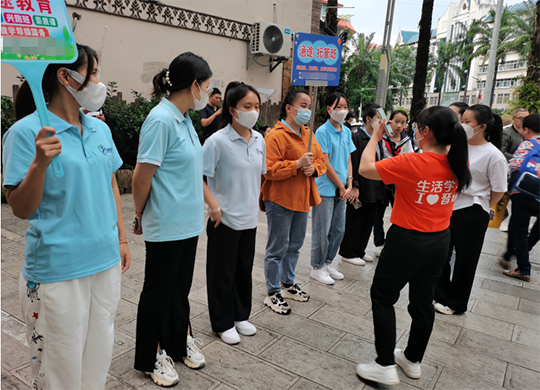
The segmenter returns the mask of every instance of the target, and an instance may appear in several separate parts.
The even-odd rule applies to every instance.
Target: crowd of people
[[[158,385],[168,387],[179,383],[175,360],[195,370],[207,364],[190,324],[189,296],[194,272],[198,239],[205,229],[205,203],[208,207],[206,265],[208,308],[212,329],[226,344],[236,344],[258,332],[251,322],[252,278],[259,210],[266,213],[268,232],[264,261],[267,295],[263,303],[281,316],[292,312],[287,299],[305,303],[311,297],[296,280],[296,267],[306,234],[310,210],[312,218],[310,279],[329,286],[346,276],[338,270],[341,260],[360,267],[379,257],[371,289],[377,359],[356,366],[359,377],[390,385],[399,383],[397,364],[411,378],[420,378],[422,360],[432,332],[435,310],[448,315],[465,313],[492,208],[509,191],[512,203],[507,254],[499,261],[507,269],[515,256],[518,268],[504,271],[507,276],[530,281],[529,251],[538,239],[539,200],[522,189],[523,170],[538,162],[540,154],[540,115],[516,110],[512,130],[503,132],[502,119],[487,106],[458,104],[426,108],[413,124],[404,110],[392,111],[388,122],[395,135],[387,135],[379,105],[367,104],[362,114],[363,127],[351,133],[352,115],[344,93],[328,93],[325,110],[328,118],[312,135],[309,127],[312,99],[305,89],[291,89],[282,102],[279,120],[272,126],[255,131],[262,99],[255,88],[240,81],[230,82],[224,93],[210,87],[212,72],[206,60],[189,52],[181,54],[153,78],[153,95],[161,99],[142,126],[133,183],[133,197],[136,210],[132,232],[143,235],[146,252],[144,282],[138,306],[134,368],[148,375]],[[83,113],[82,108],[95,113],[105,101],[103,85],[98,78],[98,55],[90,47],[78,45],[79,56],[75,64],[50,64],[42,80],[52,126],[41,127],[27,82],[22,85],[14,101],[18,120],[4,137],[4,188],[14,215],[31,223],[26,235],[25,260],[18,287],[26,324],[34,389],[103,389],[112,357],[115,313],[120,299],[120,275],[131,266],[115,171],[123,165],[106,123]],[[394,305],[408,283],[412,322],[406,350],[396,349],[396,323]],[[187,111],[198,110],[205,131],[202,145]],[[65,177],[56,178],[50,166],[53,157],[61,154]],[[385,235],[383,220],[388,205],[392,205],[391,225]],[[365,252],[373,231],[376,253]],[[534,229],[528,232],[530,217],[538,218]]]

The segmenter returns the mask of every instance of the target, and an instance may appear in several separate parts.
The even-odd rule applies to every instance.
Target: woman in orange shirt
[[[262,209],[266,211],[268,223],[268,238],[264,262],[266,282],[268,294],[263,303],[279,314],[289,314],[291,309],[285,298],[300,301],[307,301],[310,296],[295,283],[295,269],[305,237],[310,206],[318,205],[321,201],[314,179],[326,173],[325,161],[321,148],[313,135],[312,140],[312,152],[307,152],[310,130],[306,125],[310,119],[311,99],[307,91],[299,89],[289,91],[281,107],[280,119],[266,137],[266,152],[267,172],[264,176],[261,193]]]
[[[456,195],[471,183],[471,175],[467,165],[468,158],[467,139],[464,130],[453,111],[447,107],[435,106],[422,111],[416,124],[412,124],[415,131],[414,139],[416,146],[422,148],[423,153],[409,153],[375,162],[376,147],[383,134],[383,122],[375,127],[373,135],[362,156],[359,173],[370,180],[382,180],[386,185],[395,184],[395,201],[391,217],[392,225],[388,232],[386,244],[379,259],[371,289],[371,296],[377,359],[371,363],[358,365],[356,371],[362,378],[390,385],[399,384],[396,362],[408,376],[416,379],[421,377],[420,364],[429,340],[435,316],[432,303],[435,287],[447,259],[450,242],[450,219]],[[399,298],[400,290],[409,283],[409,311],[412,321],[407,348],[403,351],[395,348],[396,328],[394,305]]]

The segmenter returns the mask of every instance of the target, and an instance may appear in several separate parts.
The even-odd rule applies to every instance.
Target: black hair
[[[260,104],[261,100],[259,94],[255,88],[242,82],[233,81],[228,84],[225,92],[224,101],[224,105],[222,111],[222,117],[220,125],[220,128],[223,128],[232,123],[233,118],[230,112],[230,107],[236,108],[238,102],[246,96],[248,92],[253,92],[257,97]]]
[[[211,78],[213,74],[207,62],[201,57],[190,52],[186,52],[177,56],[170,64],[168,69],[164,69],[153,77],[153,90],[152,95],[157,98],[177,92],[190,87],[195,80],[200,85],[202,82]],[[166,79],[168,71],[168,80]]]
[[[339,92],[332,92],[334,93],[330,93],[326,99],[326,106],[330,107],[333,109],[335,109],[339,103],[342,97],[348,104],[348,102],[347,98],[343,93]],[[330,116],[327,112],[327,118],[330,118]]]
[[[357,118],[355,114],[351,111],[349,111],[345,119],[345,121],[347,121],[352,118],[356,119]]]
[[[48,104],[58,92],[59,82],[57,76],[58,69],[64,68],[76,71],[85,65],[87,66],[87,70],[85,79],[79,90],[82,90],[88,83],[92,75],[94,60],[98,63],[98,58],[96,52],[88,46],[77,44],[78,56],[77,60],[73,63],[69,64],[49,64],[46,69],[42,81],[42,88],[45,99]],[[35,111],[36,108],[32,93],[27,81],[24,81],[18,90],[14,99],[16,119],[19,120]]]
[[[467,109],[473,112],[478,125],[486,125],[485,135],[485,139],[490,142],[499,149],[502,147],[502,136],[503,126],[502,119],[499,115],[494,113],[489,106],[481,104],[477,104],[471,106]]]
[[[364,124],[367,124],[367,117],[373,118],[376,114],[377,113],[377,109],[381,107],[380,105],[372,103],[368,103],[364,108],[364,110],[362,114],[362,117]]]
[[[539,134],[540,132],[540,115],[538,114],[531,114],[524,118],[523,123],[523,128],[527,128],[534,132],[534,133]]]
[[[461,115],[463,115],[465,111],[469,108],[469,105],[463,102],[454,102],[449,105],[449,107],[451,107],[453,106],[458,108]]]
[[[403,110],[401,110],[397,109],[399,110],[394,110],[391,114],[389,118],[389,120],[391,120],[396,116],[394,115],[400,114],[405,116],[408,123],[409,119],[409,117],[407,112]]]
[[[287,114],[286,108],[287,104],[292,106],[297,99],[299,94],[304,94],[308,96],[309,97],[310,96],[307,90],[303,89],[291,89],[287,94],[281,106],[279,120],[283,120],[286,118]]]
[[[210,94],[210,96],[212,96],[216,94],[222,95],[221,91],[217,88],[213,88]]]
[[[438,145],[446,146],[451,145],[447,158],[451,168],[458,181],[457,191],[460,192],[471,184],[472,178],[468,165],[468,144],[465,132],[458,120],[456,114],[450,108],[441,106],[435,106],[424,109],[418,117],[419,128],[421,129],[426,126],[431,130]]]

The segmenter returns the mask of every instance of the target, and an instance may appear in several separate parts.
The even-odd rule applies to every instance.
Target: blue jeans
[[[322,197],[322,202],[312,208],[312,234],[311,257],[311,266],[315,268],[321,268],[332,262],[337,253],[345,232],[346,202],[341,200],[337,197]]]
[[[280,282],[287,284],[293,284],[295,279],[295,271],[299,256],[299,251],[303,244],[306,232],[308,217],[309,213],[290,210],[279,205],[271,201],[265,201],[266,212],[268,225],[268,238],[265,255],[264,264],[267,290],[270,295],[281,291],[281,287]]]

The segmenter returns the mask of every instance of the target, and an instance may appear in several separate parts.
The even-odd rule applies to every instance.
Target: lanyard
[[[292,128],[285,120],[281,120],[281,122],[285,125],[291,130],[299,136],[302,137],[302,136],[301,132],[298,132],[293,129]]]
[[[380,156],[379,143],[377,143],[377,156],[380,162],[381,159]],[[361,128],[367,136],[371,139],[371,135],[364,129],[366,128],[361,127]]]

